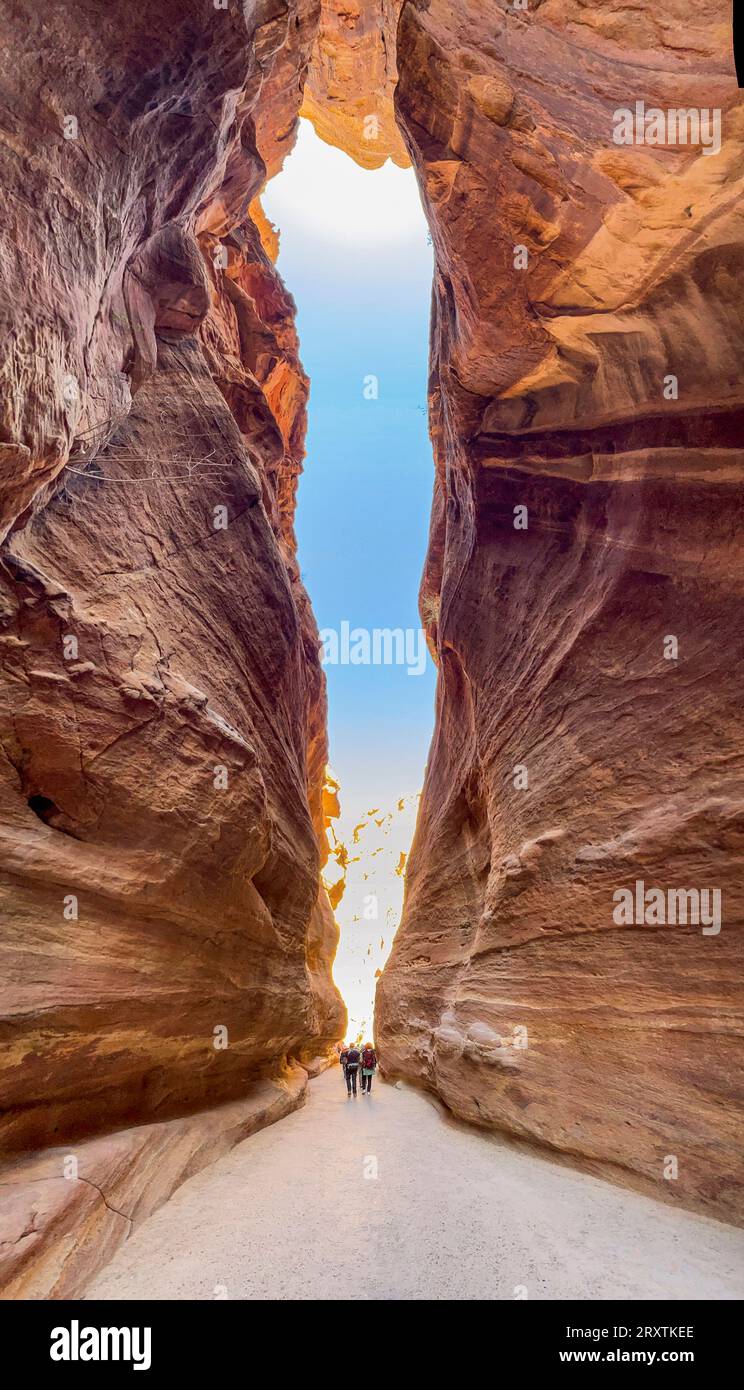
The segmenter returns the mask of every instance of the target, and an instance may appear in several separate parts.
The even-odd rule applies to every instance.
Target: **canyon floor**
[[[722,1223],[682,1211],[447,1120],[437,1106],[415,1090],[376,1083],[372,1096],[347,1100],[338,1068],[312,1082],[305,1107],[245,1141],[190,1181],[135,1233],[88,1290],[88,1297],[108,1299],[336,1299],[363,1295],[378,1300],[462,1299],[739,1299],[744,1297],[744,1233]]]

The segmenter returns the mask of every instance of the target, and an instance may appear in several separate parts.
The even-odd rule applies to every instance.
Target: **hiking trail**
[[[348,1100],[338,1067],[310,1082],[306,1106],[245,1141],[190,1180],[132,1236],[88,1289],[88,1298],[337,1300],[349,1296],[386,1300],[465,1299],[528,1299],[735,1299],[744,1297],[744,1232],[616,1186],[506,1141],[449,1122],[434,1103],[413,1089],[384,1085],[376,1075],[372,1096]]]

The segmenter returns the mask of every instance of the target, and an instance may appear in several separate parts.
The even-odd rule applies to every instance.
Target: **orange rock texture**
[[[338,934],[319,874],[325,846],[321,797],[326,756],[325,693],[314,622],[295,559],[292,511],[302,457],[307,383],[299,362],[290,301],[247,209],[291,145],[319,13],[305,0],[218,9],[203,0],[164,0],[156,6],[21,1],[5,19],[11,63],[4,65],[2,314],[0,432],[0,653],[2,977],[0,1092],[2,1148],[13,1154],[129,1124],[158,1121],[238,1097],[286,1056],[314,1058],[343,1032],[344,1010],[329,973]]]
[[[320,0],[320,19],[304,91],[302,114],[312,121],[317,134],[327,142],[342,149],[364,168],[378,168],[389,158],[402,167],[408,165],[409,160],[397,122],[393,104],[393,95],[397,79],[396,58],[396,33],[402,0]]]
[[[421,610],[439,667],[436,727],[409,869],[403,922],[377,993],[377,1036],[384,1069],[434,1088],[457,1116],[547,1144],[620,1177],[649,1181],[658,1194],[740,1221],[744,1216],[741,1156],[743,759],[741,730],[742,598],[742,263],[744,259],[744,113],[734,74],[728,4],[710,0],[691,11],[667,0],[641,8],[552,0],[523,9],[481,0],[403,5],[397,43],[397,112],[426,203],[436,254],[431,360],[431,405],[437,476]],[[613,140],[614,111],[652,107],[720,109],[721,146],[621,145]],[[721,928],[674,924],[654,906],[635,923],[616,918],[616,893],[640,883],[659,890],[721,890]]]

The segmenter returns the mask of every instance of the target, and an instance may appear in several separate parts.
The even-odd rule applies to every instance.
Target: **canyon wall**
[[[290,1057],[309,1059],[341,1035],[345,1014],[329,972],[338,934],[319,874],[324,848],[325,691],[313,618],[295,559],[292,513],[303,451],[307,383],[298,359],[292,304],[266,251],[271,239],[251,201],[291,147],[319,10],[310,0],[268,0],[219,10],[205,0],[165,0],[157,5],[25,2],[3,6],[3,188],[0,450],[0,737],[1,985],[0,1140],[10,1155],[135,1123],[159,1121],[241,1096]]]
[[[744,845],[740,674],[744,643],[742,596],[742,309],[744,116],[734,74],[728,4],[710,0],[691,11],[668,0],[646,7],[548,0],[522,11],[488,0],[405,2],[398,32],[397,115],[422,188],[436,251],[431,357],[431,406],[436,475],[429,550],[421,594],[422,615],[439,668],[436,726],[408,874],[403,921],[377,994],[377,1038],[385,1070],[433,1088],[458,1117],[551,1146],[621,1178],[649,1183],[658,1194],[735,1219],[744,1217],[742,1166],[742,849]],[[662,108],[722,108],[722,148],[614,144],[613,113],[638,101]],[[670,925],[655,907],[631,926],[613,895],[638,883],[662,890],[721,889],[722,926]]]

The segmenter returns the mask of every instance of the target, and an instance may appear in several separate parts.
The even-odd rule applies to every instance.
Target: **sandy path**
[[[88,1292],[91,1298],[302,1299],[340,1298],[350,1289],[383,1299],[452,1298],[514,1299],[516,1286],[526,1286],[529,1298],[744,1298],[744,1232],[676,1209],[444,1121],[434,1106],[415,1091],[376,1084],[376,1096],[347,1101],[337,1068],[311,1083],[307,1106],[249,1139],[183,1186],[122,1248]],[[378,1178],[364,1178],[373,1168],[376,1159]]]

